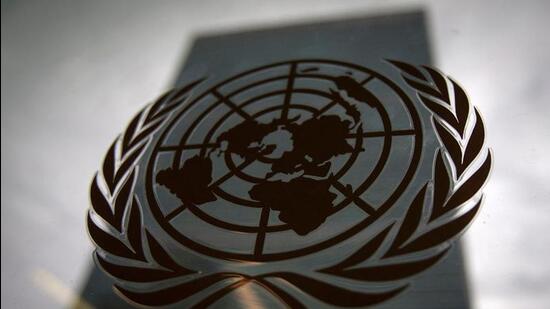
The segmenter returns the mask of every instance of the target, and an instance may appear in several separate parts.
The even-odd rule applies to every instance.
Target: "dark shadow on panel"
[[[127,303],[114,293],[113,286],[113,280],[96,266],[92,260],[90,269],[91,270],[85,285],[81,293],[81,298],[91,305],[96,308],[135,308]]]

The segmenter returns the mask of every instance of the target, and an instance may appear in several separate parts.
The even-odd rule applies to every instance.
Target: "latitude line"
[[[296,63],[291,63],[288,79],[283,106],[281,113],[281,119],[284,123],[288,118],[288,112],[292,94],[296,72]]]
[[[233,102],[227,97],[218,92],[215,88],[210,92],[214,95],[221,101],[231,108],[232,110],[236,112],[242,117],[246,120],[251,121],[253,121],[253,118],[241,108]]]
[[[374,215],[376,213],[376,209],[363,200],[352,191],[352,189],[345,186],[337,180],[336,179],[332,179],[331,183],[334,188],[335,188],[343,194],[346,198],[350,199],[359,207],[368,214],[370,215]]]
[[[268,206],[264,206],[261,213],[259,225],[259,230],[257,234],[256,240],[254,248],[254,255],[257,256],[261,255],[263,251],[264,243],[265,242],[266,230],[269,218],[270,213],[270,209]]]
[[[159,152],[163,152],[176,151],[179,149],[183,150],[192,149],[211,148],[215,148],[219,146],[219,143],[206,143],[204,144],[187,144],[179,146],[163,146],[159,147]]]
[[[415,135],[416,131],[412,129],[409,130],[394,130],[389,133],[389,135],[395,136]],[[375,137],[383,137],[387,135],[388,135],[385,131],[374,131],[370,132],[366,132],[360,135],[364,138]],[[346,138],[356,138],[357,134],[353,133],[348,135],[347,134]]]

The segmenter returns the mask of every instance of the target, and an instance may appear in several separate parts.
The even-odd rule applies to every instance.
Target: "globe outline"
[[[422,137],[422,130],[418,113],[413,103],[400,87],[382,75],[373,70],[352,64],[329,60],[297,60],[277,63],[249,70],[219,83],[205,91],[191,102],[177,114],[163,130],[160,137],[151,154],[147,167],[146,185],[147,201],[155,219],[167,233],[183,245],[195,251],[214,257],[224,259],[232,259],[252,261],[268,261],[281,260],[310,254],[329,247],[340,242],[342,238],[347,239],[369,225],[389,209],[388,204],[383,211],[377,211],[377,215],[370,216],[356,225],[337,236],[313,245],[300,249],[286,252],[262,254],[258,256],[253,254],[244,254],[220,250],[198,243],[182,234],[173,227],[169,221],[164,220],[165,216],[159,208],[155,206],[155,198],[152,192],[152,174],[154,163],[158,155],[158,150],[167,134],[178,120],[184,115],[186,110],[201,100],[205,96],[225,84],[244,76],[264,69],[268,69],[275,66],[308,63],[339,65],[361,71],[373,76],[386,84],[400,97],[410,116],[414,127],[414,150],[406,173],[397,189],[392,193],[393,197],[396,191],[400,191],[397,198],[401,195],[410,181],[418,164],[421,151]],[[384,150],[391,142],[391,121],[388,129],[384,124]],[[281,231],[281,226],[274,229],[272,225],[266,232],[274,232]],[[182,151],[176,150],[174,162],[178,161]],[[370,182],[368,186],[358,193],[360,196],[376,179],[377,175]],[[255,85],[271,80],[267,79],[250,84]],[[205,219],[196,213],[196,209],[192,213],[200,219]],[[353,201],[349,200],[342,208]],[[251,232],[251,230],[239,230],[245,232]],[[389,153],[389,149],[386,153],[386,160]],[[385,112],[382,104],[381,109]],[[339,236],[345,234],[347,236]]]

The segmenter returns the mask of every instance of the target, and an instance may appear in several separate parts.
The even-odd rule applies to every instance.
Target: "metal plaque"
[[[492,157],[484,142],[485,133],[482,118],[456,80],[429,65],[421,14],[406,14],[389,18],[373,18],[199,38],[176,87],[139,111],[108,149],[101,168],[92,181],[88,231],[97,248],[94,258],[98,266],[113,278],[115,291],[129,303],[149,306],[298,307],[393,305],[396,297],[415,284],[417,275],[447,257],[454,241],[473,220],[482,202],[481,190],[489,175]]]

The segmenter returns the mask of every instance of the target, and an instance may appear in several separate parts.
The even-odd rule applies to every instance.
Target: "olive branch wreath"
[[[412,65],[402,62],[389,60],[400,72],[403,79],[416,93],[419,99],[432,114],[432,124],[442,145],[435,153],[432,181],[428,181],[416,195],[402,220],[391,223],[352,254],[337,264],[315,271],[322,274],[363,282],[393,282],[395,286],[383,292],[368,292],[345,289],[295,272],[275,272],[254,276],[231,272],[204,274],[178,264],[148,230],[143,227],[139,203],[133,192],[138,170],[137,162],[156,131],[166,120],[174,109],[187,99],[192,88],[203,80],[198,80],[177,91],[170,91],[138,113],[120,136],[116,138],[107,153],[100,173],[95,174],[90,192],[92,206],[88,214],[87,223],[90,236],[99,249],[94,252],[94,260],[104,271],[117,280],[113,288],[125,299],[136,304],[148,306],[162,306],[181,301],[219,282],[226,284],[193,305],[197,308],[207,307],[235,289],[252,282],[261,286],[290,308],[306,308],[294,296],[268,279],[282,280],[321,301],[336,306],[367,306],[382,302],[398,294],[408,287],[402,280],[423,271],[441,259],[451,247],[450,240],[464,231],[479,210],[482,200],[481,190],[489,175],[492,159],[491,151],[484,147],[485,131],[481,117],[477,109],[471,105],[464,91],[453,79],[430,67]],[[128,289],[119,283],[149,283],[188,276],[190,280],[168,287],[159,284],[159,290]],[[389,244],[383,245],[390,235],[395,235]],[[395,261],[397,257],[406,257],[407,262]]]

